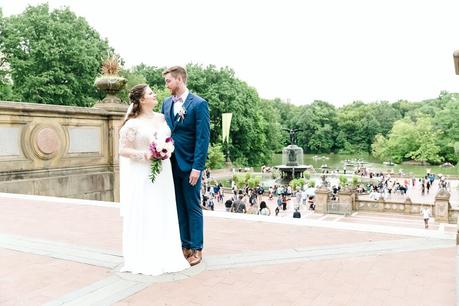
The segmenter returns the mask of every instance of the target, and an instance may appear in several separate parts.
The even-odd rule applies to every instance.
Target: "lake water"
[[[459,168],[457,165],[454,167],[448,168],[437,166],[426,166],[398,164],[393,166],[385,166],[382,162],[367,154],[345,155],[347,154],[304,154],[304,164],[311,165],[319,172],[321,171],[321,166],[326,164],[332,170],[339,169],[343,174],[344,160],[362,160],[369,163],[365,166],[372,170],[392,171],[397,174],[402,170],[402,172],[411,176],[423,176],[428,172],[437,174],[441,174],[459,176]],[[273,158],[270,166],[281,165],[282,163],[282,154],[275,154]],[[353,167],[347,166],[347,171],[352,171]],[[314,156],[325,157],[324,159],[320,159],[314,158]]]

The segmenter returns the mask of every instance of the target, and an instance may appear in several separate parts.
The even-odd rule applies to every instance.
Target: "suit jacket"
[[[185,114],[183,119],[178,115],[174,116],[172,96],[163,100],[162,111],[171,130],[175,148],[172,158],[175,158],[181,171],[188,172],[193,169],[202,171],[205,167],[210,137],[210,116],[207,101],[196,95],[190,92],[186,100],[183,104],[183,109],[185,109]]]

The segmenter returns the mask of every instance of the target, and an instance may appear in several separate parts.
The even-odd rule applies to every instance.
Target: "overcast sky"
[[[84,17],[92,27],[96,29],[124,59],[128,67],[142,63],[157,66],[184,65],[191,62],[205,65],[212,64],[218,67],[230,66],[235,72],[236,76],[256,88],[262,98],[280,98],[296,104],[307,104],[316,99],[330,102],[336,105],[346,104],[356,100],[370,101],[407,99],[413,101],[436,97],[443,90],[459,93],[459,76],[454,75],[453,50],[459,49],[459,0],[339,0],[303,1],[285,0],[279,1],[263,0],[185,0],[163,1],[139,0],[122,1],[96,0],[49,0],[52,8],[67,6],[78,15]],[[40,0],[0,0],[0,6],[6,16],[21,13],[28,4],[44,3]]]

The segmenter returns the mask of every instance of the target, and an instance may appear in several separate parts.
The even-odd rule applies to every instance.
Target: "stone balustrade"
[[[442,190],[436,195],[434,203],[430,204],[424,203],[414,203],[408,197],[404,201],[387,199],[381,198],[377,200],[370,200],[366,197],[359,197],[359,195],[349,191],[339,192],[337,201],[342,205],[347,205],[349,209],[353,211],[374,212],[382,212],[420,215],[421,208],[428,207],[431,209],[433,216],[437,222],[450,223],[456,223],[459,215],[459,210],[451,207],[449,200],[451,195],[446,191]],[[326,188],[319,188],[316,192],[316,211],[320,213],[328,213],[327,209],[327,205],[330,201],[330,191]]]
[[[127,106],[119,105],[111,109],[103,109],[11,102],[0,102],[0,192],[42,195],[111,201],[117,201],[119,197],[118,132]]]

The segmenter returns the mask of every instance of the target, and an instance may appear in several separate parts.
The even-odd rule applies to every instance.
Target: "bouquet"
[[[163,141],[154,140],[149,146],[150,153],[152,154],[151,169],[150,178],[152,183],[153,183],[157,175],[161,170],[161,161],[170,158],[172,153],[174,150],[173,138],[168,137]]]

